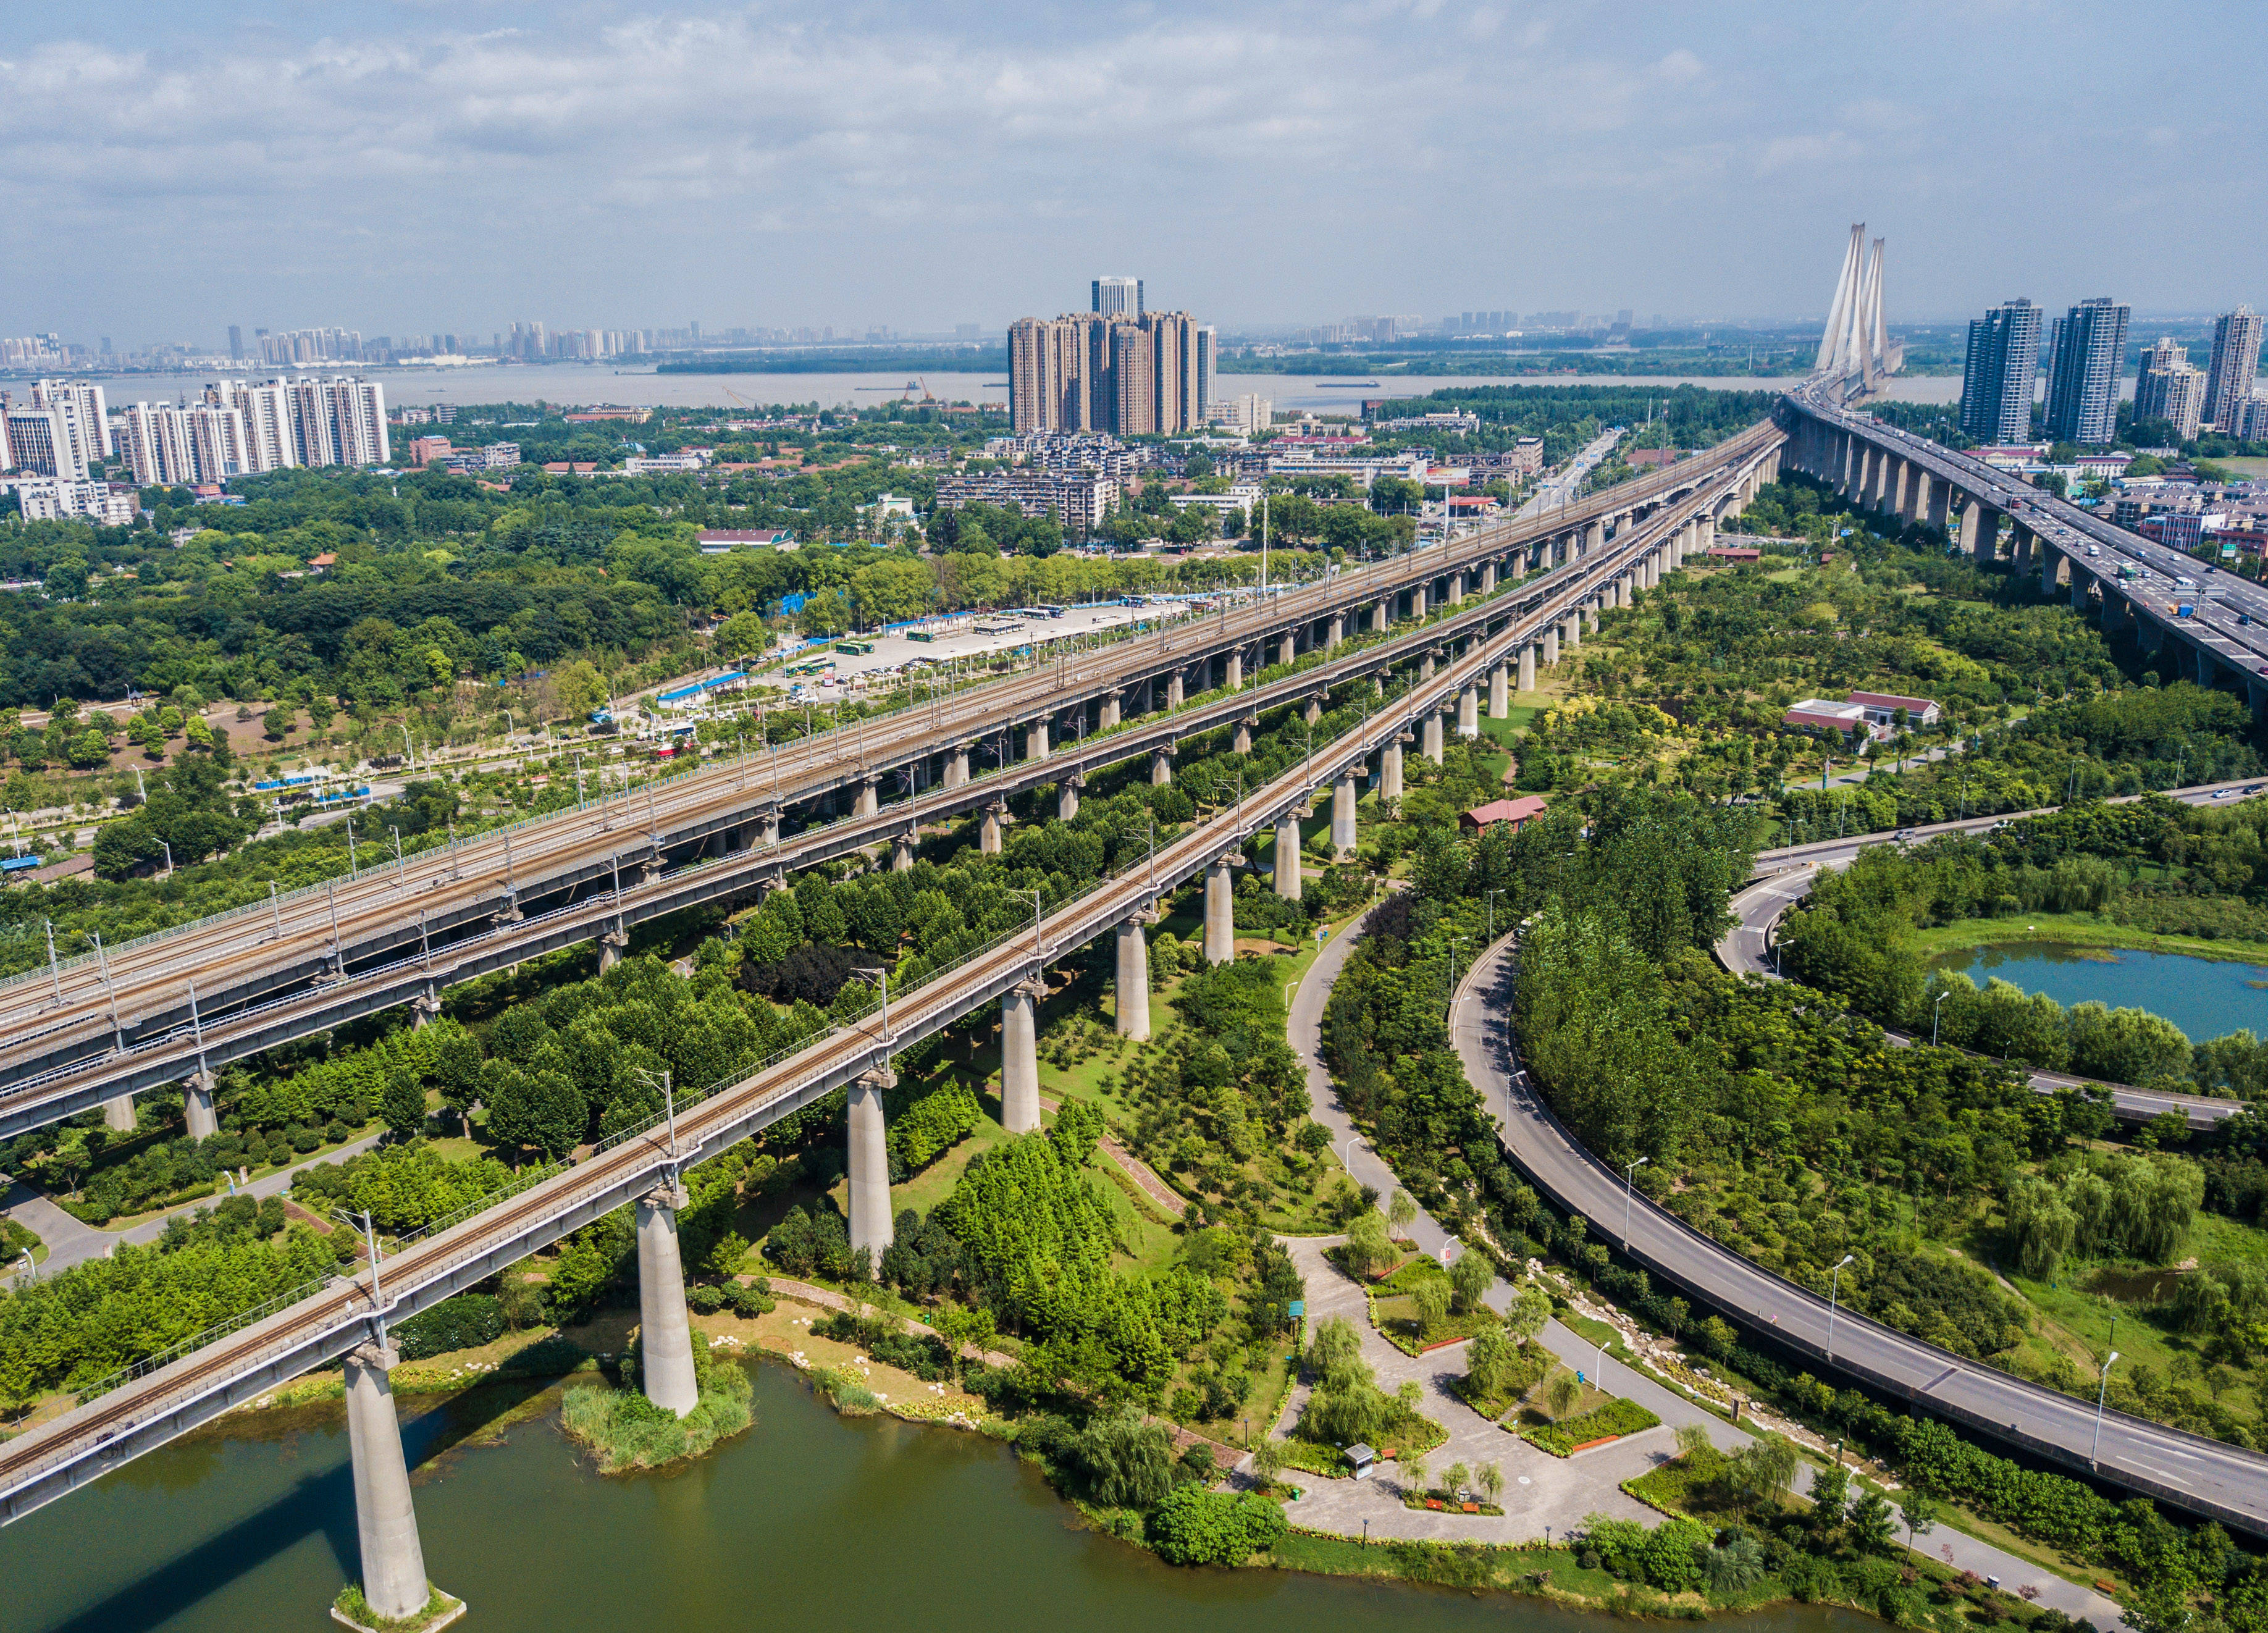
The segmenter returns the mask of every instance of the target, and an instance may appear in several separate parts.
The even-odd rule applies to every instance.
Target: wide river
[[[2139,950],[2080,946],[2043,940],[2014,942],[1947,953],[1932,961],[1934,967],[1961,970],[1981,988],[1991,979],[2004,980],[2030,993],[2044,993],[2066,1007],[2092,999],[2110,1006],[2144,1009],[2172,1021],[2195,1043],[2243,1029],[2268,1035],[2268,967]]]
[[[389,406],[500,402],[722,407],[813,402],[875,407],[905,393],[910,374],[902,372],[704,374],[659,374],[649,369],[620,370],[602,364],[482,365],[459,368],[382,368],[359,371],[383,383]],[[1785,391],[1801,382],[1790,379],[1607,375],[1381,377],[1356,371],[1331,375],[1219,374],[1216,389],[1223,399],[1248,394],[1268,398],[1275,409],[1357,415],[1363,399],[1488,385],[1602,385],[1641,389],[1690,384],[1706,388]],[[83,377],[104,386],[110,407],[137,401],[172,401],[217,376],[208,371],[199,373]],[[1006,403],[1009,388],[1004,373],[929,373],[920,378],[940,400]],[[1901,380],[1891,395],[1907,401],[1936,403],[1957,401],[1962,379],[1956,374]],[[246,366],[247,375],[262,379],[280,371]]]
[[[1538,1633],[1596,1633],[1605,1623],[1531,1600],[1265,1571],[1176,1570],[1145,1553],[1074,1527],[1075,1513],[1003,1446],[976,1436],[881,1419],[841,1420],[784,1366],[756,1368],[755,1428],[705,1461],[672,1475],[605,1481],[576,1458],[549,1411],[481,1448],[453,1444],[501,1405],[501,1390],[427,1408],[404,1401],[412,1460],[426,1459],[414,1492],[430,1575],[470,1606],[464,1626],[490,1633],[612,1633],[653,1629],[922,1633],[1304,1633],[1329,1627],[1441,1633],[1513,1626]],[[321,1633],[331,1599],[355,1571],[357,1546],[344,1430],[336,1410],[315,1409],[235,1421],[179,1442],[0,1532],[0,1629],[7,1633]],[[1743,1633],[1877,1633],[1882,1625],[1854,1614],[1793,1607],[1724,1623]]]

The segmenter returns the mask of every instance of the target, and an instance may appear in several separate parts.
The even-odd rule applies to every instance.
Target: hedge
[[[1600,1439],[1633,1434],[1658,1425],[1661,1420],[1650,1410],[1627,1399],[1615,1398],[1589,1412],[1554,1423],[1521,1427],[1521,1437],[1553,1456],[1568,1457],[1576,1447]]]

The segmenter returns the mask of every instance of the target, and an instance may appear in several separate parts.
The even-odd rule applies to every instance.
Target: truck
[[[2195,611],[2195,607],[2193,603],[2188,602],[2182,602],[2177,605],[2177,616],[2184,619],[2193,617]]]

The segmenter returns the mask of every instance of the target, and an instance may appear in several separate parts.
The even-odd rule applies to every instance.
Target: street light
[[[1631,1212],[1635,1167],[1647,1165],[1651,1159],[1641,1157],[1625,1166],[1625,1226],[1624,1235],[1624,1244],[1626,1254],[1629,1250],[1631,1228]]]
[[[2090,1450],[2090,1469],[2097,1467],[2101,1431],[2107,1397],[2107,1381],[2110,1370],[2120,1357],[2117,1351],[2112,1350],[2108,1355],[2102,1367],[2098,1399],[2098,1408]]]
[[[1933,1026],[1932,1043],[1933,1048],[1938,1045],[1940,1033],[1940,1007],[1951,992],[1949,988],[1939,994],[1933,1006]]]
[[[1827,1336],[1827,1359],[1832,1361],[1832,1346],[1839,1289],[1839,1270],[1854,1262],[1855,1254],[1847,1254],[1832,1269],[1830,1284],[1830,1316]]]
[[[852,977],[869,982],[877,988],[880,993],[882,1041],[886,1048],[892,1042],[892,1037],[887,1006],[888,978],[887,969],[876,968],[853,967],[850,973]]]

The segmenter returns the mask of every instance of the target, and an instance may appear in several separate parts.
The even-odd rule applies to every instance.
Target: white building
[[[16,469],[66,482],[84,482],[90,474],[74,408],[10,406],[0,416],[0,469]]]
[[[223,482],[228,477],[302,466],[384,465],[390,457],[380,385],[354,379],[306,378],[254,385],[238,379],[208,389],[206,401],[185,408],[137,401],[120,415],[118,444],[143,486]]]
[[[137,504],[131,489],[96,482],[60,482],[51,479],[20,480],[15,487],[26,521],[85,519],[106,526],[129,526],[135,519]]]
[[[1251,394],[1244,394],[1231,399],[1211,402],[1210,422],[1248,433],[1266,429],[1272,422],[1272,403],[1270,400]]]
[[[114,447],[107,416],[103,386],[44,378],[32,382],[32,399],[34,408],[66,408],[76,416],[85,462],[114,457]]]

